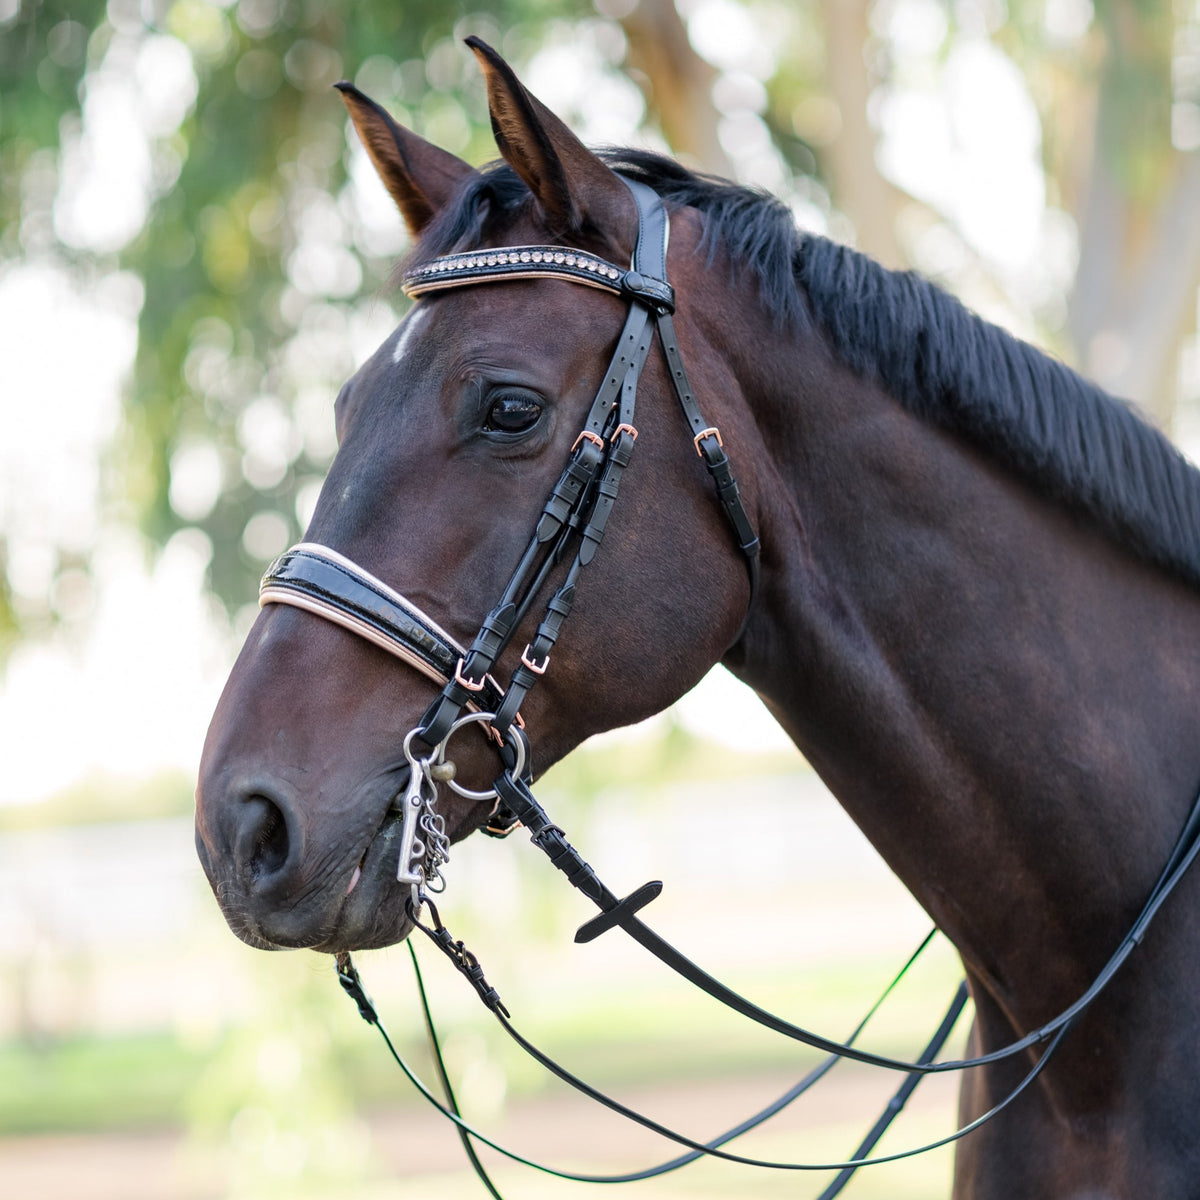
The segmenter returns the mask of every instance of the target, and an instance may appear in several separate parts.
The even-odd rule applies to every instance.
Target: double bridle
[[[967,1000],[967,984],[960,985],[937,1031],[917,1061],[908,1062],[860,1050],[854,1044],[874,1013],[929,942],[928,936],[845,1043],[821,1037],[762,1009],[722,984],[647,927],[637,913],[661,892],[661,882],[647,883],[621,900],[603,883],[533,796],[528,742],[518,708],[548,667],[553,648],[572,607],[580,574],[598,550],[638,435],[634,423],[637,385],[656,331],[665,356],[671,383],[749,572],[751,604],[757,587],[759,542],[741,499],[720,434],[701,414],[684,370],[673,326],[674,292],[665,278],[669,220],[661,199],[642,183],[625,179],[637,206],[639,226],[631,267],[625,271],[589,252],[557,246],[518,246],[449,254],[407,272],[403,289],[412,299],[446,289],[526,278],[555,278],[607,290],[626,299],[630,307],[616,349],[561,476],[550,492],[531,538],[506,587],[468,648],[461,645],[417,606],[359,566],[324,546],[303,542],[280,556],[263,578],[259,602],[290,604],[336,623],[376,644],[443,687],[404,743],[410,778],[394,805],[402,817],[397,879],[409,885],[408,916],[465,977],[511,1038],[553,1074],[598,1102],[688,1149],[668,1163],[626,1175],[595,1176],[558,1171],[522,1157],[495,1143],[462,1119],[444,1066],[422,984],[422,1005],[445,1100],[438,1100],[396,1052],[347,953],[337,959],[338,978],[366,1020],[379,1028],[397,1062],[423,1095],[455,1125],[472,1165],[492,1196],[499,1196],[475,1152],[473,1139],[517,1161],[568,1180],[623,1183],[668,1172],[706,1155],[742,1164],[781,1170],[837,1170],[820,1200],[832,1200],[858,1166],[906,1158],[958,1140],[1002,1111],[1034,1081],[1066,1034],[1114,976],[1200,850],[1200,796],[1139,917],[1090,987],[1062,1014],[1004,1048],[966,1060],[936,1061]],[[582,943],[618,926],[678,974],[745,1017],[829,1056],[793,1088],[744,1123],[705,1143],[686,1137],[612,1099],[577,1078],[518,1033],[474,955],[444,927],[430,894],[439,891],[450,842],[435,802],[442,782],[475,802],[493,801],[483,832],[503,837],[522,824],[555,867],[601,910],[575,934]],[[883,1114],[848,1161],[815,1164],[781,1163],[733,1154],[720,1148],[790,1104],[843,1058],[902,1072],[906,1077]],[[1045,1043],[1044,1051],[1011,1094],[954,1134],[905,1153],[867,1157],[922,1077],[1001,1062]],[[469,791],[456,782],[446,755],[449,739],[466,724],[479,724],[495,740],[504,767],[489,792]],[[562,564],[568,564],[506,686],[493,675],[497,660]]]

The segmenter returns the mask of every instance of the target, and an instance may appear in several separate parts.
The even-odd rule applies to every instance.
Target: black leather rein
[[[857,1049],[855,1043],[868,1019],[916,958],[915,954],[846,1042],[829,1040],[773,1015],[726,987],[656,934],[637,914],[661,892],[661,882],[647,883],[622,900],[609,890],[547,815],[530,790],[529,746],[517,709],[547,668],[556,639],[572,607],[581,570],[592,560],[601,542],[638,434],[634,422],[637,385],[656,331],[667,361],[669,378],[749,571],[751,604],[757,587],[759,541],[742,503],[719,432],[702,417],[683,367],[671,317],[675,298],[666,278],[667,214],[659,196],[639,183],[626,180],[637,205],[640,231],[629,271],[583,251],[561,247],[532,246],[479,250],[440,257],[406,274],[403,287],[413,299],[450,288],[525,278],[555,278],[612,291],[629,301],[629,311],[613,357],[562,474],[545,501],[535,531],[501,595],[468,648],[460,645],[420,609],[377,578],[329,548],[303,542],[280,557],[264,578],[259,602],[292,604],[369,639],[443,687],[403,745],[413,767],[401,806],[405,828],[397,877],[412,883],[409,917],[465,977],[510,1037],[553,1074],[600,1103],[686,1148],[687,1153],[657,1167],[624,1175],[588,1176],[554,1170],[508,1151],[465,1123],[458,1110],[421,985],[422,1004],[445,1099],[439,1101],[397,1054],[349,957],[338,956],[338,978],[367,1021],[378,1026],[393,1056],[424,1096],[455,1124],[472,1165],[491,1195],[500,1196],[477,1157],[472,1138],[515,1160],[566,1179],[610,1183],[642,1179],[674,1170],[704,1155],[755,1166],[787,1171],[838,1170],[820,1200],[832,1200],[858,1166],[912,1156],[961,1138],[1006,1108],[1037,1078],[1068,1031],[1113,978],[1200,850],[1200,796],[1194,804],[1173,852],[1133,927],[1084,995],[1057,1017],[1006,1047],[968,1060],[936,1061],[968,998],[961,985],[937,1031],[917,1061],[907,1062]],[[665,965],[725,1005],[767,1028],[826,1053],[827,1059],[779,1099],[716,1139],[703,1142],[677,1133],[587,1085],[520,1035],[473,954],[446,930],[428,893],[449,845],[438,833],[436,769],[452,734],[465,723],[484,723],[499,743],[504,766],[491,792],[462,794],[495,801],[485,832],[502,837],[521,823],[556,868],[600,910],[577,931],[578,942],[620,927]],[[902,1073],[906,1076],[884,1113],[848,1161],[819,1164],[779,1163],[736,1155],[720,1147],[779,1112],[844,1057]],[[929,1074],[973,1068],[1012,1058],[1038,1046],[1045,1048],[1019,1084],[993,1108],[951,1135],[911,1151],[870,1158],[871,1151],[920,1080]],[[505,687],[493,675],[494,665],[553,577],[557,579],[536,630]],[[415,738],[433,749],[424,758],[409,749]],[[420,920],[427,905],[433,924]]]

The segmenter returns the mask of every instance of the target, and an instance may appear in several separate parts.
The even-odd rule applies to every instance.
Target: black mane
[[[796,229],[789,208],[769,194],[692,173],[670,159],[639,150],[618,150],[605,155],[613,168],[654,188],[671,207],[693,207],[704,215],[709,249],[722,248],[734,265],[756,281],[762,300],[780,323],[794,326],[814,319],[838,357],[859,374],[876,380],[911,412],[972,442],[1048,496],[1089,517],[1127,549],[1196,585],[1200,585],[1200,475],[1168,440],[1132,410],[1051,357],[979,318],[942,290],[912,272],[890,272],[852,249]],[[499,163],[480,172],[450,211],[443,213],[417,248],[421,259],[472,247],[529,201],[529,192],[510,169]]]

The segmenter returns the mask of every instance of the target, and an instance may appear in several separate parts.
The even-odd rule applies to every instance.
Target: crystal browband
[[[620,295],[637,297],[663,311],[670,312],[674,307],[674,291],[665,281],[651,278],[630,270],[623,270],[596,255],[569,248],[549,246],[520,246],[474,251],[441,256],[406,272],[402,279],[402,290],[412,299],[429,292],[474,283],[525,278],[559,278],[588,285]]]

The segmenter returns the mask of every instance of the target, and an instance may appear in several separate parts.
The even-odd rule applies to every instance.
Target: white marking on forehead
[[[399,363],[407,351],[413,337],[429,310],[427,306],[416,305],[401,323],[392,356],[394,363]]]

